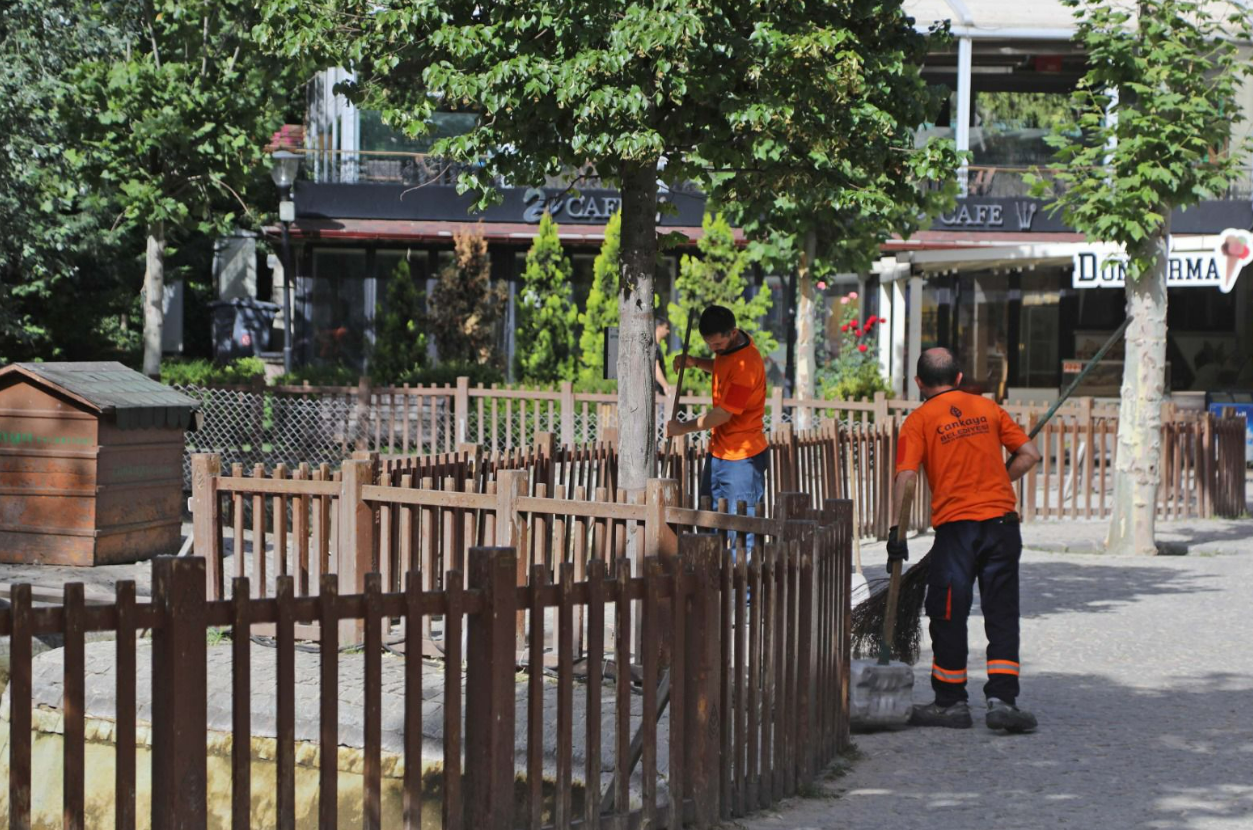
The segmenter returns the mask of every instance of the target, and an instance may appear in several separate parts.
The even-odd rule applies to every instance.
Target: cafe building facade
[[[552,214],[573,270],[569,300],[581,310],[592,285],[593,263],[603,244],[606,223],[621,206],[620,194],[594,179],[498,184],[499,202],[485,210],[474,210],[474,196],[456,192],[457,168],[426,153],[433,138],[414,140],[384,126],[376,113],[359,109],[332,88],[347,75],[340,69],[320,73],[311,83],[306,125],[291,132],[302,160],[293,193],[295,219],[288,225],[293,286],[293,353],[295,365],[340,363],[368,373],[378,317],[385,311],[388,279],[403,260],[419,283],[425,280],[428,297],[439,269],[453,257],[455,233],[473,232],[486,240],[492,280],[506,286],[509,300],[498,324],[502,368],[509,369],[515,347],[515,300],[526,257],[544,211]],[[665,250],[658,266],[657,292],[671,298],[680,257],[697,249],[706,199],[697,192],[661,189],[660,231],[679,234],[680,243]],[[279,247],[280,227],[267,228],[270,244],[268,297],[281,305],[285,282]],[[435,136],[468,128],[463,114],[437,114]],[[271,352],[277,352],[286,326],[280,312],[271,337]]]
[[[859,276],[866,301],[862,312],[888,318],[879,331],[881,368],[898,396],[917,397],[913,367],[920,350],[941,344],[955,350],[971,385],[1010,399],[1051,401],[1126,317],[1115,249],[1085,240],[1043,199],[1033,198],[1025,175],[1032,172],[1048,180],[1055,155],[1044,139],[1069,117],[1069,96],[1086,69],[1086,57],[1074,43],[1074,12],[1057,0],[1018,4],[987,0],[906,0],[905,6],[921,31],[946,20],[954,38],[928,55],[921,71],[930,82],[949,87],[949,99],[936,122],[918,130],[918,140],[949,137],[970,159],[959,175],[960,196],[955,207],[907,240],[889,239],[873,272]],[[1168,293],[1168,391],[1178,400],[1203,399],[1206,392],[1253,389],[1253,265],[1230,252],[1248,248],[1253,219],[1253,159],[1244,158],[1244,168],[1228,191],[1173,215]],[[1118,396],[1122,367],[1121,344],[1108,355],[1079,392],[1101,396]],[[1233,107],[1245,115],[1235,128],[1234,147],[1253,130],[1253,84],[1246,80]]]
[[[864,277],[875,313],[888,318],[880,343],[883,368],[897,394],[914,398],[913,365],[920,351],[940,344],[955,350],[970,384],[1007,400],[1051,401],[1126,318],[1122,266],[1114,246],[1090,243],[1044,211],[1044,203],[1026,197],[986,199],[969,195],[927,230],[906,241],[892,240],[873,273]],[[1181,400],[1203,398],[1205,392],[1253,390],[1253,278],[1240,276],[1253,258],[1253,210],[1246,199],[1209,202],[1173,216],[1168,269],[1168,391]],[[1116,398],[1121,381],[1123,348],[1121,342],[1110,351],[1083,385],[1080,394]]]

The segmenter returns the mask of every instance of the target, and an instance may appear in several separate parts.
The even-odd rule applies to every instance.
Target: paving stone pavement
[[[775,809],[732,824],[750,830],[943,830],[963,828],[1157,828],[1161,830],[1230,830],[1253,827],[1253,643],[1249,633],[1253,587],[1253,522],[1198,521],[1163,524],[1161,538],[1190,545],[1188,556],[1117,558],[1056,550],[1094,550],[1106,527],[1100,522],[1025,525],[1022,572],[1022,705],[1038,714],[1041,729],[1033,735],[1011,736],[990,732],[981,723],[984,637],[977,602],[972,613],[970,674],[976,724],[972,730],[916,729],[853,736],[862,756],[845,776],[820,780],[817,797],[789,800]],[[915,701],[930,701],[929,652],[924,652],[916,669]],[[867,573],[880,572],[884,557],[881,544],[862,549]],[[930,546],[925,538],[910,544],[914,561]]]

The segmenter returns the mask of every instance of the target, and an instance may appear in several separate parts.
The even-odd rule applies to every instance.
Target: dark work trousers
[[[988,681],[984,688],[985,696],[998,698],[1013,705],[1019,692],[1019,566],[1022,544],[1017,514],[985,521],[956,521],[936,527],[925,603],[934,655],[932,683],[938,705],[945,706],[968,699],[966,686],[968,649],[967,620],[972,606],[974,581],[978,580],[981,603],[989,645],[987,651]]]

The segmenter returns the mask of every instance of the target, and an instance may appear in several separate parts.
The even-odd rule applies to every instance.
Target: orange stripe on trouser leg
[[[960,684],[966,682],[967,677],[967,673],[965,669],[959,670],[947,670],[933,663],[933,677],[943,682]]]
[[[987,670],[988,674],[1005,674],[1017,676],[1020,674],[1020,666],[1017,662],[1006,660],[989,660],[987,664]]]

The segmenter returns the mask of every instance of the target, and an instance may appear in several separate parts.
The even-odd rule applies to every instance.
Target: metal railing
[[[1044,180],[1049,184],[1044,198],[1056,197],[1064,191],[1066,185],[1057,178],[1061,168],[981,165],[966,167],[966,183],[963,195],[967,197],[998,198],[1030,198],[1034,196],[1027,176],[1031,175]],[[1244,200],[1253,198],[1253,167],[1246,167],[1231,181],[1226,189],[1213,195],[1213,199],[1228,200]],[[924,181],[921,186],[928,190],[938,190],[942,183],[935,181]]]

